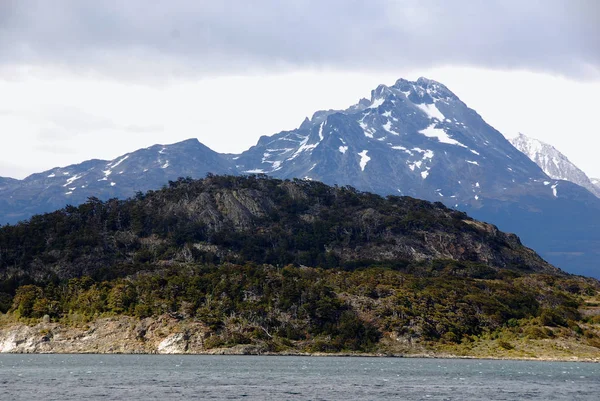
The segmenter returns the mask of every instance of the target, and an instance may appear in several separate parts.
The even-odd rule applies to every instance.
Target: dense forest
[[[30,324],[42,318],[69,324],[84,323],[100,317],[125,315],[140,318],[167,314],[175,319],[201,321],[207,333],[206,349],[261,342],[271,351],[290,349],[327,352],[380,350],[382,342],[398,337],[410,342],[458,344],[505,330],[526,338],[550,338],[566,332],[593,346],[599,345],[597,315],[581,312],[600,290],[597,280],[570,276],[547,264],[515,237],[445,206],[405,197],[382,197],[346,187],[339,188],[304,180],[282,181],[260,176],[209,176],[203,180],[179,179],[160,189],[125,200],[90,200],[85,204],[34,217],[28,221],[0,228],[0,311]]]

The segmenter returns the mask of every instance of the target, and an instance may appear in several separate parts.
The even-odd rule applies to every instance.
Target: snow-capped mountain
[[[517,137],[508,139],[513,145],[527,156],[533,161],[550,177],[554,179],[564,180],[572,182],[587,189],[596,196],[600,197],[600,188],[580,169],[571,162],[568,158],[555,148],[548,144],[520,133]]]
[[[111,161],[94,160],[33,175],[24,180],[0,182],[0,222],[15,222],[40,212],[50,211],[68,204],[78,204],[93,196],[103,199],[132,196],[135,192],[158,188],[179,177],[201,177],[210,172],[216,174],[266,174],[283,179],[302,178],[322,181],[328,184],[346,185],[384,195],[406,195],[443,203],[467,212],[475,218],[497,224],[501,230],[517,233],[523,241],[555,265],[571,272],[600,277],[600,200],[585,189],[568,181],[550,178],[538,165],[515,147],[441,83],[421,78],[414,82],[401,79],[391,86],[381,85],[371,92],[371,96],[344,110],[318,111],[294,130],[261,137],[257,144],[239,155],[224,155],[214,152],[194,139],[168,146],[158,145],[123,155]]]
[[[319,180],[329,184],[351,184],[359,189],[384,194],[408,195],[429,200],[439,200],[456,207],[463,205],[479,206],[485,197],[497,198],[509,193],[538,191],[549,196],[559,196],[558,183],[551,180],[530,160],[517,150],[497,131],[490,126],[473,110],[468,108],[458,97],[442,84],[421,77],[416,83],[401,79],[392,86],[381,85],[372,92],[370,101],[365,99],[344,111],[319,111],[297,129],[280,133],[271,137],[262,137],[256,145],[236,158],[236,168],[244,173],[262,173],[283,178],[299,177]]]
[[[195,138],[171,145],[158,145],[128,153],[110,161],[100,160],[90,160],[80,164],[56,168],[29,176],[23,180],[13,180],[4,185],[0,180],[0,207],[2,223],[9,222],[13,223],[29,217],[33,214],[52,211],[70,204],[76,205],[84,202],[90,197],[96,197],[104,200],[115,197],[124,198],[132,196],[138,191],[145,191],[158,188],[179,177],[201,178],[210,172],[217,174],[231,174],[235,173],[228,158],[211,150]]]

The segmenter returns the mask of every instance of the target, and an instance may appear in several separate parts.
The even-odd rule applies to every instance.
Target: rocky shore
[[[303,352],[294,348],[281,351],[274,351],[265,344],[247,344],[228,347],[210,347],[210,330],[200,322],[177,319],[167,315],[141,319],[124,316],[109,318],[101,318],[89,323],[75,326],[52,322],[44,318],[33,326],[18,322],[1,322],[0,327],[0,353],[77,354],[171,354],[226,355],[351,356],[389,356],[400,357],[486,359],[507,359],[555,361],[600,362],[600,354],[574,345],[542,344],[563,352],[544,352],[538,355],[533,352],[508,354],[492,350],[467,353],[463,350],[427,349],[421,346],[403,344],[401,352],[393,352],[389,344],[382,344],[382,352],[364,353],[340,353],[332,354]],[[540,343],[531,342],[531,349],[540,352]],[[570,348],[572,352],[564,352]]]

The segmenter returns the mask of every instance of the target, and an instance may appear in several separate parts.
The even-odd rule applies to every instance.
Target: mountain
[[[467,212],[475,218],[495,224],[504,231],[517,233],[528,247],[532,247],[553,264],[570,272],[600,277],[598,262],[600,253],[600,200],[586,189],[569,181],[550,178],[538,165],[516,148],[444,85],[432,80],[421,78],[416,81],[399,80],[392,86],[381,85],[371,92],[371,96],[344,110],[318,111],[294,130],[261,137],[256,145],[239,155],[221,155],[192,140],[169,146],[157,146],[128,154],[111,161],[91,161],[34,175],[0,190],[1,221],[15,222],[42,211],[49,211],[68,204],[78,205],[92,195],[101,199],[130,196],[146,189],[156,189],[179,177],[200,177],[209,172],[217,174],[265,174],[281,179],[302,178],[321,181],[330,185],[350,186],[382,195],[406,195],[431,201],[439,201],[450,207]]]
[[[415,82],[400,79],[392,86],[381,85],[373,91],[369,100],[364,99],[346,110],[317,112],[297,129],[261,138],[255,146],[235,158],[237,170],[247,173],[263,173],[282,178],[299,177],[323,181],[329,184],[352,185],[361,190],[384,194],[401,194],[444,203],[449,206],[465,211],[479,219],[497,224],[503,230],[518,233],[527,245],[532,247],[553,264],[573,272],[599,276],[598,263],[600,252],[600,201],[587,190],[568,181],[552,179],[536,164],[521,152],[442,84],[425,78],[421,78]]]
[[[552,266],[520,243],[519,238],[438,203],[397,196],[383,197],[346,187],[332,187],[306,180],[280,180],[263,177],[210,176],[202,180],[180,179],[159,190],[140,193],[130,200],[91,201],[34,217],[30,221],[0,228],[0,312],[8,314],[0,322],[0,352],[205,352],[209,350],[244,353],[369,352],[392,354],[414,353],[525,357],[596,357],[600,343],[597,298],[600,283],[593,279],[570,276]]]
[[[506,193],[538,191],[552,197],[553,191],[542,183],[548,178],[538,167],[506,141],[502,135],[484,122],[480,116],[443,85],[421,77],[416,83],[400,79],[391,87],[382,85],[372,92],[370,100],[364,100],[346,110],[318,112],[296,130],[279,133],[271,137],[262,137],[256,145],[236,158],[237,169],[246,173],[263,173],[282,178],[300,177],[318,180],[331,184],[350,184],[360,189],[382,194],[402,194],[430,200],[440,200],[457,207],[464,205],[480,205],[485,197],[503,197]]]
[[[0,180],[0,207],[3,223],[13,223],[28,218],[35,214],[52,211],[63,207],[67,204],[79,205],[92,196],[104,200],[115,197],[124,198],[133,196],[136,192],[159,188],[176,178],[189,176],[195,178],[204,177],[207,173],[224,174],[232,174],[234,170],[228,158],[211,150],[194,138],[171,145],[157,145],[123,155],[111,161],[99,160],[92,160],[71,166],[56,168],[40,173],[34,174],[21,181],[11,179],[5,184]]]
[[[552,146],[536,139],[528,137],[523,134],[519,134],[518,136],[510,139],[509,140],[514,146],[526,155],[533,161],[550,177],[554,179],[564,180],[572,182],[587,189],[596,196],[600,198],[600,188],[580,169],[576,166],[564,155]]]

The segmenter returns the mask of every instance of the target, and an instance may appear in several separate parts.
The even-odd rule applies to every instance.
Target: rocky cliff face
[[[16,323],[1,325],[0,330],[0,353],[148,353],[171,354],[200,353],[204,351],[203,342],[206,329],[200,322],[189,322],[183,323],[168,316],[161,316],[155,318],[137,319],[128,317],[108,318],[102,318],[85,325],[71,326],[43,321],[33,326]]]

